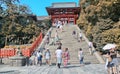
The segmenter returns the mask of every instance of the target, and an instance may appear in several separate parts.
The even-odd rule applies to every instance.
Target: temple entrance
[[[78,7],[77,8],[76,3],[72,2],[69,2],[65,3],[53,3],[51,7],[46,7],[48,13],[51,18],[53,26],[54,26],[54,25],[57,21],[61,21],[63,25],[64,24],[68,24],[75,25],[76,23],[76,19],[77,21],[80,11],[80,7]]]

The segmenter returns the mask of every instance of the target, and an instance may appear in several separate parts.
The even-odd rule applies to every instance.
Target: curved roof
[[[53,15],[66,14],[79,14],[80,12],[80,7],[77,7],[76,3],[74,2],[63,2],[61,3],[52,3],[52,6],[48,7],[46,7],[46,9],[49,15]]]
[[[64,8],[69,7],[76,7],[77,6],[75,2],[61,2],[57,3],[52,3],[52,8],[61,8],[61,7],[63,8],[66,7]]]

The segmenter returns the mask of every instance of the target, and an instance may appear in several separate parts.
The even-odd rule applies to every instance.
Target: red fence
[[[7,49],[5,50],[0,50],[0,57],[7,57],[14,56],[16,51],[15,49],[11,49],[13,50],[9,49],[11,50]]]
[[[43,37],[41,32],[37,39],[33,42],[31,47],[27,49],[22,49],[22,53],[25,57],[26,56],[30,57],[33,52],[35,49],[35,47],[36,49],[41,42],[42,42],[42,39]]]
[[[42,42],[42,39],[43,37],[41,32],[40,34],[37,38],[32,44],[30,48],[25,49],[21,49],[23,55],[29,57],[30,57],[33,52],[35,49],[35,47],[36,49],[41,42]],[[18,49],[9,48],[7,49],[0,49],[0,56],[1,58],[14,56],[16,54],[16,50]]]

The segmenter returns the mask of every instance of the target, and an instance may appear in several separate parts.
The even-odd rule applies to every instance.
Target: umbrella
[[[106,44],[103,48],[105,50],[111,50],[109,49],[114,48],[118,45],[114,44],[111,44],[110,43]]]

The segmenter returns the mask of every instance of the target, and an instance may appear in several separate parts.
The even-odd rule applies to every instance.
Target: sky
[[[59,2],[73,2],[77,3],[77,7],[78,5],[79,0],[20,0],[20,4],[25,5],[27,5],[32,12],[34,14],[38,16],[47,16],[48,15],[46,9],[46,7],[52,6],[52,3]]]

